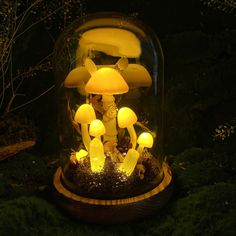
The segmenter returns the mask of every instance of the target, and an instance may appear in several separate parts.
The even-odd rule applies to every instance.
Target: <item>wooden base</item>
[[[171,170],[167,163],[163,163],[163,167],[164,177],[161,183],[152,190],[140,195],[133,197],[122,199],[106,200],[90,198],[85,197],[74,194],[64,187],[61,181],[62,169],[58,168],[54,176],[53,184],[55,189],[54,194],[56,200],[60,207],[65,210],[68,214],[77,219],[88,222],[104,224],[113,224],[124,223],[151,215],[155,213],[163,207],[171,197],[173,189],[172,176]]]

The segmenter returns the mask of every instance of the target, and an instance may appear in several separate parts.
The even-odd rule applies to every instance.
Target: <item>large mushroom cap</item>
[[[123,76],[129,87],[129,88],[146,87],[150,87],[152,84],[152,79],[148,71],[144,66],[137,64],[129,64],[127,68],[121,72],[122,77]]]
[[[88,79],[90,76],[89,72],[82,67],[77,67],[70,71],[66,78],[64,82],[64,86],[68,88],[73,88],[78,87],[85,86],[86,82],[87,84]]]
[[[117,117],[119,127],[121,128],[125,128],[131,125],[132,125],[137,122],[137,117],[135,113],[129,108],[128,107],[124,107],[120,109],[119,109]]]
[[[95,111],[94,110],[92,106],[88,104],[84,104],[82,105],[77,109],[74,119],[77,123],[84,124],[89,124],[95,119],[96,119]]]
[[[112,56],[119,57],[123,57],[138,58],[141,53],[141,45],[140,41],[135,34],[129,31],[124,29],[114,28],[98,28],[92,29],[87,31],[83,33],[79,41],[79,45],[77,54],[81,53],[85,54],[89,51],[93,50],[96,51],[100,51]]]
[[[128,92],[129,88],[127,84],[123,78],[116,70],[112,68],[105,67],[100,69],[95,72],[87,83],[85,87],[85,91],[88,93],[97,94],[111,95],[118,94],[122,94]]]
[[[151,134],[147,132],[144,132],[140,134],[137,141],[138,144],[148,148],[151,148],[153,145],[153,138]]]
[[[89,128],[89,134],[92,136],[100,136],[105,134],[105,127],[101,120],[97,119],[96,119],[92,121]]]
[[[121,75],[124,79],[127,84],[128,84],[129,88],[146,87],[150,87],[152,83],[152,79],[149,73],[145,67],[139,64],[128,64],[127,68],[122,71],[121,70]],[[75,88],[79,87],[84,84],[86,84],[88,80],[89,80],[91,75],[90,74],[84,66],[81,66],[74,69],[69,73],[64,82],[65,87],[70,88]],[[97,66],[98,70],[105,67],[108,68],[114,68],[114,65],[99,65]]]

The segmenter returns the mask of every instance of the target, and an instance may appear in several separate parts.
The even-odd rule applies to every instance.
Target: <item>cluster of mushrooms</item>
[[[86,103],[79,106],[74,115],[74,124],[80,127],[83,144],[83,148],[75,152],[75,161],[80,162],[84,160],[87,156],[90,161],[91,172],[98,173],[103,171],[106,158],[111,158],[112,161],[116,163],[117,170],[124,173],[128,176],[132,174],[137,164],[145,149],[153,147],[153,136],[151,132],[143,132],[137,137],[134,126],[138,121],[135,112],[128,107],[117,108],[114,95],[125,94],[135,85],[138,87],[149,87],[151,84],[151,79],[149,74],[145,68],[137,64],[128,64],[128,60],[124,58],[119,59],[115,65],[111,66],[107,66],[97,67],[91,59],[87,58],[84,63],[84,67],[77,67],[69,73],[64,83],[65,87],[72,88],[77,88],[82,95],[86,95]],[[118,139],[118,127],[121,129],[127,129],[129,136],[129,142],[128,149],[124,152],[119,151],[117,147]],[[136,73],[136,77],[132,76]],[[138,68],[138,74],[136,72]]]

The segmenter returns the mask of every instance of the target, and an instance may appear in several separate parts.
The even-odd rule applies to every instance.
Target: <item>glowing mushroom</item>
[[[88,152],[86,150],[82,149],[80,149],[79,152],[77,152],[75,153],[76,159],[78,162],[84,159],[88,154]]]
[[[143,150],[146,146],[146,148],[151,148],[153,145],[153,137],[150,133],[146,132],[144,132],[140,134],[138,138],[137,142],[139,145],[137,149],[137,150],[140,154],[141,155],[143,151]]]
[[[81,128],[82,138],[85,148],[88,150],[90,141],[91,141],[88,131],[88,124],[90,124],[93,120],[97,119],[96,118],[95,112],[92,106],[88,104],[82,104],[77,110],[74,118],[75,122],[81,124]]]
[[[116,126],[117,108],[115,103],[115,99],[113,95],[127,93],[129,88],[127,84],[123,78],[116,70],[112,68],[105,67],[98,70],[94,73],[92,75],[85,87],[86,92],[92,94],[98,94],[102,95],[102,100],[104,112],[103,117],[103,123],[105,127],[106,131],[104,137],[104,141],[117,141],[117,130]]]
[[[127,66],[128,60],[125,58],[120,58],[115,65],[98,65],[96,66],[98,70],[105,67],[108,68],[114,68],[112,69],[118,68],[122,76],[128,85],[130,89],[133,89],[141,87],[150,87],[152,83],[152,79],[149,73],[146,68],[142,65],[136,64],[128,64]],[[87,61],[84,66],[79,66],[73,69],[67,76],[64,82],[64,86],[68,88],[78,88],[82,94],[86,93],[84,89],[84,88],[86,84],[90,78],[91,74],[90,73],[95,70],[94,69],[94,65],[91,63],[91,59],[89,62],[86,58],[85,62]]]
[[[105,134],[106,130],[105,132],[105,127],[101,120],[97,119],[96,119],[92,121],[89,128],[89,133],[90,135],[95,137],[99,139],[101,139],[101,136]]]
[[[118,115],[118,124],[120,128],[127,128],[128,131],[130,135],[131,145],[132,143],[132,148],[135,149],[136,145],[137,136],[135,130],[133,126],[137,121],[137,117],[135,113],[129,108],[128,107],[124,107],[120,109],[119,108]]]
[[[127,153],[125,157],[124,162],[120,165],[118,169],[122,172],[123,172],[128,176],[130,176],[133,172],[134,170],[140,155],[136,150],[131,148]]]
[[[77,88],[80,94],[85,96],[87,95],[84,88],[90,76],[88,71],[83,67],[77,67],[70,71],[66,78],[64,82],[64,86],[67,88]]]
[[[137,64],[129,64],[126,69],[125,69],[121,71],[121,75],[122,75],[129,86],[129,88],[148,87],[150,87],[152,84],[152,79],[148,71],[144,66]]]
[[[91,171],[94,172],[101,172],[104,166],[105,160],[104,150],[102,142],[98,138],[94,138],[90,143],[90,148],[89,152],[90,158]]]
[[[90,163],[92,172],[100,172],[103,168],[105,162],[105,158],[104,149],[103,145],[101,141],[101,135],[105,134],[105,128],[101,120],[96,119],[92,121],[89,128],[89,133],[91,136],[95,136],[95,137],[90,143],[89,149],[90,159]]]

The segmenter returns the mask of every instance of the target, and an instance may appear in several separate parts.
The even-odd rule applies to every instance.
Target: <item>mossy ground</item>
[[[157,214],[138,221],[123,225],[101,226],[103,225],[93,225],[73,220],[62,212],[54,204],[51,193],[52,183],[52,178],[57,166],[57,155],[45,155],[39,156],[29,152],[16,155],[16,156],[1,163],[0,168],[0,235],[86,235],[138,235],[142,236],[147,235],[235,235],[236,227],[236,179],[235,175],[236,163],[236,156],[229,155],[226,153],[215,153],[214,149],[198,148],[194,147],[186,150],[178,155],[169,158],[174,175],[175,191],[171,201]]]

